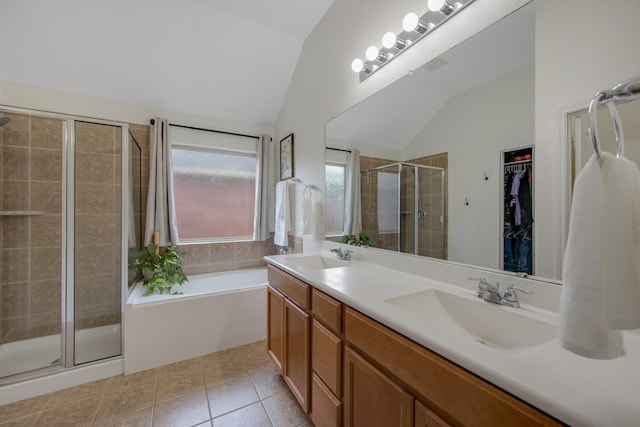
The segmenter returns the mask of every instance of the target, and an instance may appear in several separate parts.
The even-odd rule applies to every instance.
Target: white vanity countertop
[[[423,313],[417,318],[386,300],[430,289],[440,290],[466,297],[472,297],[475,291],[475,282],[467,280],[468,276],[486,278],[491,282],[513,283],[534,290],[534,294],[519,297],[522,307],[518,309],[487,303],[497,310],[510,310],[548,323],[557,324],[557,309],[560,293],[558,285],[415,257],[363,248],[355,248],[354,259],[349,267],[318,269],[298,267],[293,260],[310,254],[284,255],[265,257],[267,262],[284,270],[426,347],[571,426],[640,426],[640,335],[636,332],[623,334],[628,356],[608,361],[587,359],[562,349],[555,338],[535,347],[503,349],[491,347],[447,330],[441,323],[425,321],[429,313]],[[323,242],[321,252],[324,257],[336,258],[327,250],[337,245],[330,242]],[[496,324],[495,328],[510,328],[511,324]]]

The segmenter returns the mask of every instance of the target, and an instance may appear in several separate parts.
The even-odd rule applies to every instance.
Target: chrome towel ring
[[[616,157],[624,156],[624,135],[621,120],[615,104],[631,101],[640,97],[640,75],[626,81],[619,83],[610,90],[598,91],[594,96],[589,105],[589,135],[594,152],[600,161],[602,161],[602,154],[600,145],[598,139],[598,133],[596,115],[596,111],[601,104],[606,104],[613,122],[616,141]]]

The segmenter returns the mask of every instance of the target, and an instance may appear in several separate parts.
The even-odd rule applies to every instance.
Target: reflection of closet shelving
[[[522,171],[527,165],[531,165],[533,164],[533,160],[531,159],[529,160],[516,161],[504,163],[504,171],[505,173],[510,172]]]
[[[43,215],[47,212],[43,211],[0,211],[0,216],[36,216]]]

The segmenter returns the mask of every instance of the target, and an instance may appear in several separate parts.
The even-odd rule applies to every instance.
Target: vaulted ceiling
[[[0,0],[0,80],[91,96],[99,97],[235,122],[270,127],[274,126],[305,39],[332,5],[332,0]]]

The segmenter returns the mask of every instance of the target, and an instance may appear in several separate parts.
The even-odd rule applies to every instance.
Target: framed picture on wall
[[[294,139],[293,132],[280,141],[280,180],[283,180],[291,178],[294,176],[294,165],[293,161],[294,155]]]

